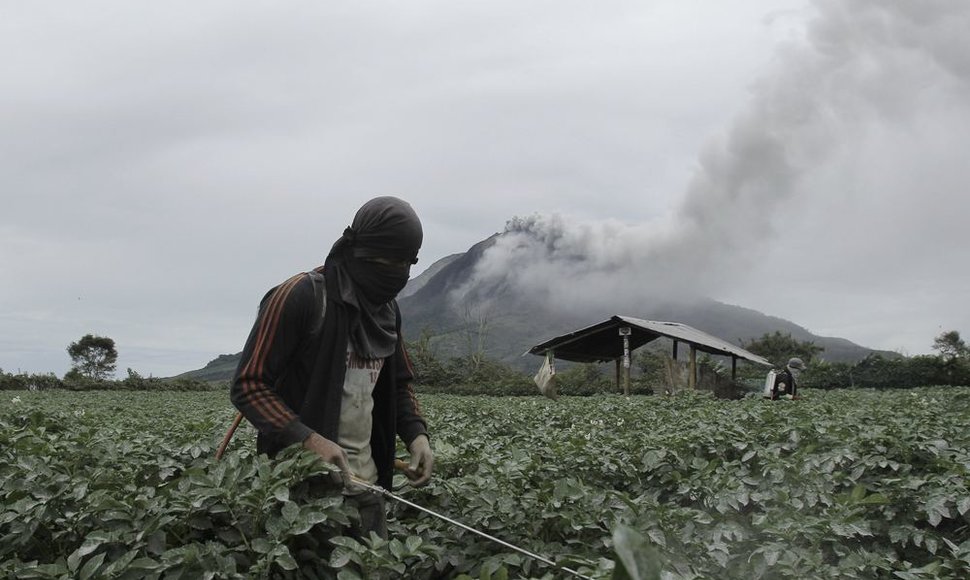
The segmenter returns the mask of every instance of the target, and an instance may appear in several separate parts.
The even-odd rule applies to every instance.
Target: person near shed
[[[795,357],[790,358],[785,368],[779,371],[774,371],[774,382],[770,392],[770,399],[775,400],[783,397],[791,399],[797,398],[798,382],[799,375],[805,368],[804,362],[800,358]]]
[[[287,446],[299,444],[341,470],[344,495],[359,508],[360,527],[350,532],[366,537],[372,531],[384,538],[388,537],[383,496],[353,485],[351,477],[391,489],[397,435],[410,451],[410,463],[405,472],[413,486],[425,485],[431,478],[434,460],[427,428],[411,386],[413,371],[404,346],[396,297],[406,284],[424,236],[419,218],[408,203],[395,197],[378,197],[365,203],[332,248],[323,265],[310,272],[298,274],[270,290],[261,301],[258,315],[244,348],[231,387],[231,402],[258,430],[257,451],[273,456]]]

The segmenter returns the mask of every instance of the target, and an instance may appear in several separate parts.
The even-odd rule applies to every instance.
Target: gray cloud
[[[317,264],[361,203],[372,195],[397,194],[413,202],[426,224],[422,266],[486,238],[514,215],[543,215],[537,224],[560,230],[558,242],[567,253],[588,246],[607,266],[589,268],[593,276],[632,259],[626,241],[649,249],[640,262],[674,275],[683,261],[710,254],[700,281],[721,297],[876,346],[898,346],[867,304],[891,305],[931,286],[933,298],[905,315],[913,334],[899,339],[910,350],[931,342],[935,325],[970,322],[942,306],[967,285],[938,252],[947,245],[959,260],[964,163],[957,158],[967,139],[952,129],[966,120],[966,11],[959,1],[818,3],[807,11],[800,0],[745,2],[506,2],[463,4],[436,1],[332,4],[301,1],[278,5],[233,2],[141,4],[99,0],[88,2],[0,3],[0,272],[0,368],[65,372],[67,344],[87,332],[107,334],[119,343],[121,363],[143,373],[172,374],[241,348],[260,295],[281,279]],[[782,296],[761,291],[759,264],[781,263],[799,256],[799,289]],[[795,226],[764,244],[751,208],[767,208],[776,223],[796,213]],[[924,285],[901,285],[891,274],[893,260],[907,260]],[[851,313],[836,313],[826,294],[836,287],[851,298]],[[694,199],[723,198],[716,212]],[[738,152],[771,165],[739,163]]]
[[[803,38],[783,45],[770,72],[754,84],[750,101],[725,131],[705,147],[679,207],[669,217],[637,224],[573,220],[560,216],[516,222],[486,256],[474,279],[459,295],[500,280],[536,297],[538,302],[571,311],[592,306],[634,309],[645,301],[702,295],[773,305],[794,320],[806,323],[800,311],[827,308],[833,330],[888,349],[931,343],[925,322],[916,330],[886,332],[923,312],[947,312],[961,302],[956,263],[969,256],[958,240],[967,213],[962,191],[968,173],[958,156],[966,135],[956,135],[939,123],[965,122],[970,111],[963,96],[968,86],[966,62],[970,41],[956,31],[970,24],[970,8],[961,2],[915,3],[850,3],[820,1]],[[966,313],[954,312],[947,321],[928,324],[967,323]],[[930,299],[926,287],[940,284],[952,287]],[[866,313],[861,322],[840,312],[846,307]],[[779,296],[799,296],[801,301],[814,294],[810,304],[787,301]],[[815,204],[824,210],[806,211],[805,204]],[[845,297],[826,289],[844,287]],[[925,311],[914,305],[932,299]]]

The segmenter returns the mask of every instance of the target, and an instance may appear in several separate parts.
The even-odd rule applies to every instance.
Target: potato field
[[[305,479],[328,469],[300,450],[291,449],[275,460],[254,456],[252,428],[241,428],[223,461],[215,462],[214,451],[234,414],[226,393],[3,391],[0,403],[0,578],[482,578],[570,578],[562,566],[589,578],[969,578],[970,569],[970,388],[924,388],[909,390],[806,391],[802,401],[718,400],[702,395],[626,398],[616,395],[560,399],[419,395],[436,455],[436,477],[428,487],[395,489],[401,497],[555,562],[553,567],[400,503],[389,501],[391,540],[360,543],[339,534],[356,514],[339,496],[310,495]]]

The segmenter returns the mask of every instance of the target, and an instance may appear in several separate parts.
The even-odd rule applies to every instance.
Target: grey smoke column
[[[836,156],[851,150],[868,129],[878,123],[904,123],[921,109],[926,93],[964,95],[970,75],[970,5],[966,0],[880,0],[858,1],[819,0],[814,3],[817,14],[805,30],[804,38],[779,47],[772,72],[753,85],[750,103],[700,155],[697,170],[687,187],[681,206],[670,218],[643,224],[577,222],[561,216],[535,216],[514,221],[480,263],[474,279],[457,292],[458,298],[480,286],[500,284],[549,305],[573,309],[599,301],[621,307],[651,297],[689,297],[695,290],[702,294],[727,283],[761,256],[792,198],[814,193],[803,188],[803,178]]]
[[[713,142],[701,157],[699,170],[688,188],[678,221],[683,228],[681,257],[701,264],[712,257],[730,260],[737,253],[751,250],[768,225],[775,221],[785,202],[795,194],[812,195],[798,188],[800,177],[846,147],[873,121],[902,122],[919,108],[921,93],[935,86],[965,86],[970,70],[970,42],[965,31],[970,30],[970,4],[958,0],[927,2],[908,0],[849,2],[821,0],[814,3],[820,14],[808,27],[805,46],[786,46],[779,51],[777,71],[756,84],[750,106],[736,118],[726,134]]]

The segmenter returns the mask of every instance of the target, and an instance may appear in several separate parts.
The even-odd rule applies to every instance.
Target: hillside
[[[800,341],[810,341],[824,348],[823,359],[835,362],[852,362],[860,360],[874,351],[841,338],[818,336],[794,322],[739,306],[706,299],[683,302],[672,300],[617,304],[613,308],[561,309],[554,304],[538,303],[528,295],[517,294],[501,281],[486,284],[476,283],[475,270],[500,234],[496,234],[469,248],[467,252],[448,256],[436,262],[409,282],[399,299],[406,337],[411,341],[426,333],[439,357],[460,356],[483,349],[488,356],[524,370],[533,369],[538,362],[534,356],[522,356],[530,347],[552,337],[596,323],[616,314],[646,319],[682,322],[726,340],[739,344],[775,331],[785,333]],[[179,375],[204,380],[229,379],[240,356],[226,354],[214,359],[203,368]]]
[[[684,323],[729,341],[739,344],[772,332],[790,333],[795,340],[812,342],[826,349],[821,357],[832,362],[852,362],[860,360],[874,351],[842,338],[819,336],[791,321],[746,308],[706,299],[683,303],[673,301],[618,305],[616,309],[558,310],[555,305],[537,304],[526,296],[512,295],[501,285],[470,290],[463,301],[456,301],[453,291],[471,281],[475,265],[494,240],[494,236],[474,246],[460,258],[453,258],[416,292],[399,301],[411,338],[422,332],[429,333],[439,356],[463,355],[483,344],[488,355],[520,368],[532,368],[536,363],[535,357],[521,355],[532,346],[552,337],[600,322],[617,313],[645,319],[674,321]]]

